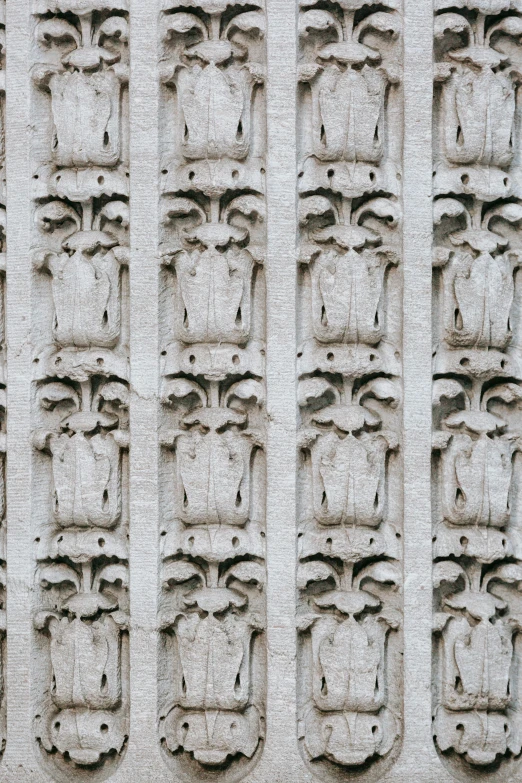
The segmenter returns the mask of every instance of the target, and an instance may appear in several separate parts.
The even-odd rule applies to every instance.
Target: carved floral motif
[[[177,452],[175,489],[176,515],[187,525],[206,524],[244,525],[251,517],[250,489],[252,484],[253,451],[263,445],[260,431],[250,425],[249,420],[258,418],[250,408],[263,402],[262,386],[257,381],[249,379],[234,384],[221,396],[218,381],[210,381],[208,392],[194,382],[180,378],[167,383],[165,387],[165,399],[184,402],[186,407],[179,418],[179,430],[166,430],[162,441]]]
[[[392,229],[397,228],[399,215],[397,207],[391,200],[382,198],[371,199],[352,212],[352,199],[343,198],[340,207],[324,196],[316,195],[303,198],[300,203],[301,211],[301,223],[308,231],[309,243],[303,243],[301,262],[309,266],[312,286],[312,320],[314,335],[320,342],[360,343],[371,345],[377,344],[385,334],[385,280],[388,267],[400,262]],[[392,241],[387,245],[384,237]]]
[[[372,409],[371,398],[381,400],[395,408],[398,402],[397,391],[393,383],[383,378],[370,381],[354,393],[353,382],[346,378],[342,393],[324,378],[312,378],[300,384],[303,405],[309,405],[315,397],[320,405],[321,398],[331,397],[335,402],[320,408],[317,402],[310,416],[310,426],[301,431],[302,448],[310,451],[312,464],[312,486],[314,517],[318,524],[378,527],[383,520],[386,503],[386,466],[388,454],[399,446],[397,434],[382,429],[382,421],[377,411]]]
[[[515,291],[515,272],[520,267],[521,249],[516,231],[505,232],[510,223],[518,228],[522,217],[522,207],[517,203],[507,203],[487,209],[482,216],[482,202],[476,199],[471,213],[463,203],[455,199],[443,198],[435,201],[435,221],[437,225],[450,223],[449,233],[445,232],[443,244],[435,248],[434,265],[442,270],[442,286],[441,325],[444,329],[444,339],[450,346],[457,347],[493,348],[504,349],[511,343],[513,336],[513,306]]]
[[[518,498],[520,479],[521,392],[519,267],[521,226],[519,144],[520,38],[522,34],[522,7],[517,0],[437,0],[435,22],[435,129],[434,212],[435,234],[434,263],[434,337],[433,536],[435,609],[434,626],[434,742],[453,773],[470,780],[490,772],[510,777],[517,774],[522,743],[518,663],[520,654],[518,597],[521,577],[522,539]]]
[[[121,201],[108,201],[93,217],[92,202],[83,202],[81,218],[76,209],[62,201],[50,201],[36,209],[35,220],[40,231],[51,236],[59,249],[37,248],[34,253],[34,265],[39,269],[48,271],[52,278],[52,293],[54,309],[52,336],[58,345],[85,348],[92,346],[112,348],[118,344],[121,334],[122,309],[121,294],[121,267],[128,264],[127,234],[129,206]]]
[[[256,2],[250,4],[257,9],[243,12],[237,3],[233,17],[224,16],[229,4],[205,0],[175,3],[170,0],[163,7],[173,12],[163,17],[167,53],[163,73],[163,82],[176,88],[177,105],[176,120],[176,147],[185,159],[193,160],[229,158],[235,160],[244,160],[250,152],[252,140],[253,100],[256,86],[264,81],[263,65],[251,59],[249,49],[253,41],[263,38],[265,30],[265,15],[260,9],[263,4]],[[201,9],[205,18],[181,9],[186,6]]]
[[[396,751],[401,730],[401,691],[399,653],[401,643],[400,552],[401,455],[400,442],[400,318],[401,208],[397,184],[400,180],[400,141],[396,119],[400,112],[400,4],[394,0],[377,4],[369,0],[340,0],[329,5],[302,0],[299,18],[300,59],[298,97],[299,139],[299,295],[298,400],[301,411],[298,516],[298,617],[299,737],[304,760],[326,781],[389,766]]]
[[[91,383],[87,381],[81,384],[80,394],[64,383],[50,383],[43,387],[41,398],[43,407],[50,409],[61,406],[67,414],[61,421],[58,430],[40,430],[35,435],[36,448],[49,451],[52,456],[52,475],[53,481],[52,498],[53,514],[56,524],[61,527],[110,528],[118,522],[121,514],[121,449],[128,446],[128,433],[123,415],[124,428],[119,429],[120,417],[112,410],[128,404],[128,390],[123,384],[116,382],[104,383],[92,396]]]
[[[240,780],[260,757],[264,735],[265,676],[264,457],[264,273],[265,244],[264,153],[264,38],[266,19],[261,3],[225,2],[221,0],[163,0],[160,70],[163,89],[162,233],[161,242],[163,302],[162,400],[165,419],[161,434],[165,467],[162,541],[161,652],[166,677],[160,688],[160,736],[166,760],[177,776]]]
[[[174,300],[175,337],[179,340],[188,343],[225,343],[245,344],[251,336],[252,300],[255,265],[263,262],[261,228],[264,212],[263,202],[259,196],[247,194],[230,199],[222,208],[218,195],[208,199],[206,211],[196,201],[186,198],[172,198],[166,201],[167,220],[179,224],[174,248],[164,254],[165,262],[173,267],[176,278]]]
[[[449,163],[459,165],[477,164],[504,168],[509,166],[513,160],[518,134],[515,117],[517,88],[520,82],[519,57],[510,56],[511,51],[504,52],[503,47],[512,39],[518,39],[522,33],[522,20],[514,15],[495,20],[485,28],[488,17],[514,5],[505,2],[502,9],[491,4],[473,2],[467,6],[477,10],[476,18],[472,23],[462,14],[453,12],[443,13],[435,17],[435,37],[441,52],[441,60],[437,68],[437,80],[442,84],[440,129],[444,155]],[[440,8],[452,8],[460,5],[449,1],[438,4]]]
[[[357,10],[364,6],[369,7],[375,4],[368,0],[353,2],[342,0],[336,4],[336,13],[314,7],[300,13],[299,32],[303,38],[305,58],[300,73],[300,80],[310,85],[312,101],[312,153],[320,160],[333,161],[340,160],[378,164],[383,158],[386,133],[385,101],[388,83],[397,81],[397,74],[388,41],[397,39],[400,27],[397,15],[382,11],[374,11],[356,23],[355,19]],[[305,8],[316,5],[314,0],[304,0],[300,5]],[[390,9],[398,6],[395,2],[385,2]]]
[[[35,618],[35,626],[50,636],[51,679],[50,684],[50,705],[45,720],[37,720],[37,736],[43,747],[49,752],[67,753],[71,760],[81,767],[97,766],[105,756],[122,751],[125,741],[125,717],[111,711],[120,707],[122,700],[121,661],[121,630],[127,626],[126,604],[127,570],[124,564],[110,563],[96,569],[88,558],[76,564],[54,563],[42,566],[39,574],[40,584],[45,591],[55,595],[57,609],[40,611]]]
[[[128,49],[127,0],[35,0],[35,26],[33,111],[36,117],[33,151],[34,214],[33,277],[40,304],[33,326],[35,385],[33,414],[34,486],[41,503],[34,504],[36,579],[34,624],[37,634],[35,653],[34,729],[44,764],[52,768],[51,775],[70,775],[76,769],[87,778],[110,774],[122,758],[129,732],[127,551],[128,525],[128,332],[127,283],[129,208],[126,170]]]
[[[522,579],[522,570],[518,564],[506,563],[484,573],[480,563],[472,562],[465,566],[453,561],[438,561],[433,568],[439,609],[435,615],[435,632],[440,638],[439,672],[440,680],[440,699],[435,716],[434,731],[439,748],[443,751],[453,749],[472,765],[483,767],[492,764],[509,751],[516,757],[521,751],[520,714],[517,694],[513,687],[518,667],[518,657],[515,651],[516,638],[520,630],[520,605],[519,586]]]
[[[264,583],[264,568],[257,562],[243,561],[223,571],[217,561],[210,561],[204,570],[191,561],[179,560],[165,563],[164,578],[173,594],[168,618],[164,618],[164,625],[174,636],[179,667],[176,682],[175,706],[165,719],[166,744],[172,752],[182,749],[191,753],[198,762],[208,768],[217,767],[240,754],[250,759],[257,749],[262,733],[259,708],[251,704],[253,636],[264,629],[261,588]]]
[[[36,31],[37,39],[44,57],[34,68],[33,75],[36,85],[50,92],[52,124],[51,156],[57,166],[82,168],[91,166],[108,167],[116,166],[122,159],[121,84],[128,80],[128,66],[126,62],[128,35],[128,22],[121,12],[127,10],[127,3],[114,0],[81,3],[73,2],[39,3],[37,13],[53,12],[55,16],[38,21]],[[74,21],[70,22],[57,12],[74,14]],[[102,22],[94,14],[103,12]]]
[[[394,716],[386,707],[386,638],[391,629],[399,628],[401,617],[396,591],[400,579],[398,568],[384,561],[364,567],[355,577],[352,564],[346,564],[341,574],[329,563],[309,561],[300,565],[297,584],[307,594],[307,608],[299,618],[299,629],[310,633],[312,656],[312,698],[304,713],[305,746],[312,759],[326,758],[343,766],[357,766],[376,756],[383,756],[390,751],[397,735],[397,726]],[[313,585],[321,590],[307,590]]]
[[[299,21],[300,58],[299,63],[299,85],[300,115],[302,119],[299,182],[299,191],[305,194],[319,187],[342,193],[348,199],[380,191],[397,193],[397,182],[400,177],[400,147],[390,130],[389,115],[400,109],[400,2],[393,0],[381,4],[368,0],[340,0],[326,7],[315,0],[302,0]]]

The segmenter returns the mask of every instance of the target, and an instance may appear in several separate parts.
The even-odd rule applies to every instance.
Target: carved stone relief
[[[500,781],[519,770],[522,741],[519,598],[522,581],[522,524],[520,499],[522,368],[521,362],[520,283],[522,208],[520,145],[520,42],[522,34],[522,4],[516,0],[469,0],[465,2],[435,1],[435,38],[434,271],[433,318],[434,347],[433,534],[435,608],[434,623],[434,743],[452,772],[464,779],[488,778]]]
[[[304,761],[325,780],[337,780],[384,771],[398,754],[402,729],[402,597],[401,316],[401,60],[401,16],[399,3],[344,0],[327,4],[303,0],[299,17],[300,55],[298,106],[300,233],[298,318],[298,400],[301,411],[298,522],[298,736]]]
[[[265,718],[265,434],[265,298],[263,265],[265,254],[265,110],[264,106],[265,16],[261,2],[247,4],[209,0],[178,2],[167,0],[162,5],[160,54],[162,153],[161,179],[162,241],[161,250],[162,398],[161,571],[159,721],[161,746],[168,766],[188,780],[240,780],[257,761],[263,747]]]
[[[55,779],[67,780],[71,774],[95,781],[106,777],[117,767],[127,743],[129,718],[128,585],[128,357],[129,327],[127,267],[129,226],[127,129],[128,25],[127,0],[34,0],[33,91],[32,112],[36,120],[32,151],[34,167],[33,298],[34,391],[33,395],[34,499],[33,523],[35,570],[34,613],[34,732],[43,762]]]
[[[522,766],[522,0],[110,0],[0,0],[0,779],[12,783],[87,781],[212,783],[471,782],[516,783]],[[16,486],[27,488],[27,501],[16,506]],[[431,289],[432,357],[428,331]]]

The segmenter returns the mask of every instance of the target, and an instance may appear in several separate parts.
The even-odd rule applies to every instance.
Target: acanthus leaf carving
[[[196,383],[176,379],[165,385],[165,398],[174,402],[178,400],[186,405],[179,418],[179,428],[165,433],[164,444],[176,450],[176,514],[185,524],[228,525],[244,525],[251,517],[250,487],[252,482],[251,469],[254,450],[261,446],[257,428],[255,410],[249,410],[252,403],[261,402],[259,382],[245,380],[233,386],[224,394],[220,393],[218,381],[210,380],[208,394]]]
[[[120,340],[122,315],[121,267],[128,262],[126,231],[128,224],[128,204],[122,201],[109,201],[93,214],[93,202],[83,202],[81,213],[65,202],[54,200],[43,204],[36,210],[35,219],[39,229],[54,248],[37,247],[34,251],[34,263],[37,268],[48,271],[52,278],[52,291],[54,307],[52,335],[56,344],[63,346],[114,348]]]
[[[264,83],[263,66],[248,55],[253,40],[260,40],[264,36],[265,18],[261,10],[240,11],[227,21],[223,18],[224,5],[199,3],[205,15],[204,19],[193,13],[177,10],[163,18],[166,53],[164,71],[164,83],[175,85],[178,105],[175,122],[176,145],[180,156],[187,160],[219,159],[226,158],[243,162],[249,154],[252,146],[252,110],[256,85]]]
[[[96,9],[88,4],[63,3],[64,9],[76,15],[78,23],[69,22],[60,17],[40,20],[36,29],[37,39],[46,57],[35,66],[33,74],[36,84],[41,88],[49,91],[51,98],[53,130],[51,143],[52,159],[56,166],[81,168],[91,166],[110,167],[118,165],[122,159],[121,84],[126,82],[128,74],[125,58],[128,30],[126,18],[122,16],[108,16],[100,23],[94,23],[93,14]],[[109,10],[104,2],[104,11]]]
[[[312,654],[312,703],[304,719],[306,727],[305,746],[313,759],[323,756],[342,766],[357,766],[376,756],[388,753],[397,733],[397,725],[386,707],[385,661],[386,638],[391,629],[397,629],[400,623],[400,612],[392,594],[401,579],[396,567],[384,560],[368,566],[355,575],[353,565],[345,565],[342,574],[325,563],[323,569],[310,568],[315,563],[303,563],[302,585],[305,590],[318,580],[323,590],[311,594],[308,602],[312,612],[300,616],[300,626],[310,630]],[[336,609],[334,614],[317,613],[317,609]],[[382,581],[384,589],[375,588]]]
[[[250,194],[233,198],[223,207],[218,197],[211,197],[205,209],[192,199],[172,198],[166,202],[167,220],[179,224],[175,241],[179,246],[166,251],[165,260],[174,268],[176,277],[175,302],[175,333],[178,340],[187,343],[229,343],[245,345],[251,335],[252,303],[255,263],[262,263],[261,232],[264,210],[261,197]]]
[[[305,763],[324,780],[381,775],[393,762],[401,733],[400,645],[402,629],[400,583],[401,538],[400,351],[401,244],[402,210],[400,198],[401,28],[400,1],[392,0],[377,4],[369,0],[342,0],[326,5],[310,0],[301,0],[299,19],[298,117],[299,281],[297,374],[300,412],[298,494],[298,734]]]
[[[77,773],[90,780],[113,773],[125,750],[129,734],[128,478],[129,420],[129,357],[128,266],[129,258],[128,107],[127,93],[129,28],[127,0],[38,0],[33,4],[34,22],[32,115],[35,119],[31,152],[33,192],[33,293],[41,305],[33,315],[33,493],[38,499],[33,522],[36,580],[34,596],[35,655],[34,700],[34,731],[43,764],[54,777]]]
[[[160,739],[168,766],[179,776],[242,780],[261,755],[264,737],[266,672],[265,607],[265,387],[265,298],[263,265],[266,251],[264,186],[266,131],[264,127],[265,36],[266,18],[262,2],[211,0],[165,0],[162,4],[160,55],[162,149],[161,188],[161,278],[165,293],[161,307],[163,330],[161,399],[164,417],[160,437],[164,467],[162,526],[161,657],[166,676],[159,689]]]
[[[444,763],[465,781],[491,773],[502,777],[516,775],[522,745],[518,679],[520,609],[518,605],[522,543],[518,497],[520,477],[521,390],[519,302],[520,230],[520,166],[518,161],[521,10],[519,0],[438,0],[435,4],[435,87],[433,335],[433,548],[434,564],[433,737]]]
[[[399,258],[391,229],[397,226],[399,217],[397,207],[392,200],[381,198],[372,199],[353,212],[351,199],[343,198],[341,205],[335,205],[323,196],[310,196],[301,200],[302,223],[308,230],[310,245],[305,245],[303,261],[311,267],[313,326],[315,338],[321,342],[360,343],[374,346],[384,335],[384,298],[385,278],[388,266],[398,264]],[[384,237],[392,241],[386,245]]]
[[[441,682],[440,704],[436,712],[434,732],[441,751],[453,748],[470,763],[478,767],[490,765],[509,750],[517,756],[522,746],[517,739],[519,731],[510,729],[511,722],[519,720],[516,697],[510,691],[510,684],[516,659],[514,640],[520,629],[520,602],[517,587],[522,577],[521,567],[514,564],[501,565],[484,574],[480,563],[473,562],[464,567],[453,561],[438,561],[434,567],[435,588],[440,588],[440,614],[435,616],[436,630],[441,640],[440,670]]]
[[[66,384],[57,382],[43,387],[41,395],[42,405],[47,408],[60,406],[66,414],[56,430],[36,432],[35,445],[39,448],[48,450],[52,456],[53,496],[53,513],[56,524],[62,527],[88,527],[111,528],[119,521],[121,510],[121,448],[125,446],[128,436],[125,428],[126,416],[119,410],[119,404],[126,406],[129,391],[123,384],[112,382],[101,385],[93,396],[91,384],[87,381],[83,383],[78,393]],[[124,429],[115,430],[122,422]],[[120,415],[114,412],[115,406]]]

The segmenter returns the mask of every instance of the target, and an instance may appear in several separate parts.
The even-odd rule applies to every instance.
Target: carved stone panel
[[[265,257],[265,143],[264,114],[265,14],[261,3],[190,2],[162,3],[161,32],[161,210],[162,214],[161,259],[162,389],[161,569],[159,720],[161,746],[168,767],[188,780],[242,780],[260,757],[265,736],[266,662],[265,623],[265,295],[263,265]]]
[[[522,776],[522,15],[520,0],[0,0],[0,783],[352,783],[518,783]]]
[[[34,23],[32,112],[36,122],[33,137],[33,300],[36,304],[33,321],[33,403],[34,495],[33,518],[35,577],[34,602],[34,733],[44,765],[55,779],[66,779],[73,773],[95,781],[115,770],[126,747],[129,732],[128,467],[128,363],[129,325],[127,272],[129,237],[127,146],[128,9],[126,0],[35,0]]]
[[[520,710],[520,649],[518,597],[522,572],[520,485],[520,452],[522,386],[519,259],[522,221],[520,147],[520,37],[522,33],[522,5],[515,1],[471,0],[457,4],[440,0],[435,3],[434,221],[433,328],[434,341],[433,434],[433,532],[434,576],[433,730],[436,747],[451,771],[464,779],[503,779],[520,773],[522,714]]]
[[[402,632],[401,277],[401,133],[398,115],[401,105],[401,16],[399,3],[345,2],[323,4],[304,1],[299,16],[300,56],[298,104],[299,169],[298,173],[300,234],[298,284],[298,400],[300,408],[298,499],[298,738],[305,763],[324,780],[337,780],[383,773],[397,756],[402,736]]]

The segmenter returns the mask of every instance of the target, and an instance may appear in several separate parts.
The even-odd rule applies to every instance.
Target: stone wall
[[[454,780],[514,783],[522,774],[522,267],[522,0],[0,0],[0,783],[50,782],[179,783],[449,783]]]

